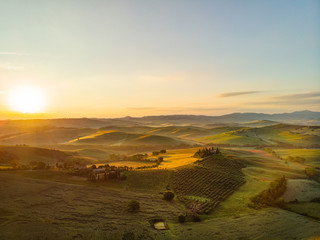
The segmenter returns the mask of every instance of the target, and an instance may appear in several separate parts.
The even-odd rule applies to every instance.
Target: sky
[[[320,111],[320,1],[316,0],[301,1],[289,0],[280,1],[192,0],[163,0],[159,1],[143,0],[118,1],[96,0],[37,0],[11,0],[0,2],[0,119],[36,117],[52,118],[69,117],[112,117],[178,114],[219,115],[235,112],[254,112],[275,113],[307,110]],[[33,101],[41,101],[42,109],[32,114],[13,107],[12,99],[15,97],[26,105],[35,103],[29,99],[35,95],[33,91],[17,95],[17,87],[27,89],[36,89],[42,97]]]

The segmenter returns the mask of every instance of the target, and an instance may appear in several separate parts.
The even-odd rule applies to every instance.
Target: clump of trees
[[[120,160],[127,161],[144,161],[148,160],[148,154],[146,153],[144,154],[137,154],[130,156],[129,156],[122,154],[110,154],[109,156],[109,160],[114,161],[122,161]]]
[[[305,163],[306,159],[302,157],[298,156],[290,156],[290,155],[285,158],[285,159],[279,155],[273,150],[270,148],[266,147],[265,149],[264,147],[264,151],[265,151],[275,157],[281,160],[286,160],[286,164],[288,160],[289,161],[296,162],[303,164]]]
[[[0,154],[0,164],[3,165],[11,166],[11,167],[15,168],[19,166],[19,162],[18,161],[19,159],[15,154],[5,151],[6,150],[2,151],[1,149]]]
[[[305,172],[306,174],[309,178],[320,182],[320,170],[315,169],[317,168],[311,167],[307,167],[309,168],[305,168]]]
[[[132,167],[124,166],[118,167],[107,164],[105,165],[101,165],[98,167],[95,165],[93,165],[89,168],[82,170],[84,169],[80,169],[76,172],[75,176],[81,173],[84,174],[81,176],[87,176],[88,180],[91,181],[97,181],[118,180],[124,180],[127,178],[125,174],[125,172],[133,169]]]
[[[39,170],[48,169],[50,168],[50,166],[41,161],[34,161],[30,162],[30,165],[31,169],[35,170]]]
[[[156,156],[161,154],[165,154],[167,151],[164,149],[163,149],[159,151],[154,151],[152,152],[152,156]]]
[[[161,162],[163,161],[163,157],[158,157],[155,161],[154,158],[149,158],[149,156],[146,152],[145,154],[137,154],[130,156],[129,156],[122,154],[110,154],[109,156],[109,160],[114,161],[136,161],[153,162]],[[168,152],[164,149],[161,150],[152,152],[151,156],[157,156],[161,154]]]
[[[193,202],[194,203],[191,203],[189,211],[190,211],[192,221],[196,222],[200,222],[201,220],[199,215],[201,212],[201,207],[202,207],[201,203],[197,203]]]
[[[179,223],[183,223],[187,221],[199,222],[201,221],[200,214],[201,214],[203,213],[202,208],[202,204],[198,202],[192,202],[186,211],[186,213],[184,214],[180,213],[177,218],[179,219],[177,219]]]
[[[305,163],[306,159],[302,157],[298,156],[288,156],[287,159],[289,161],[297,162],[303,164]]]
[[[265,149],[264,147],[264,151],[281,160],[282,160],[284,159],[273,150],[270,148],[266,147]]]
[[[163,161],[163,157],[158,157],[156,161],[152,161],[156,163],[152,165],[148,165],[135,168],[137,169],[142,169],[155,168],[159,166]]]
[[[140,209],[140,204],[139,202],[135,200],[132,200],[128,202],[127,206],[127,210],[130,212],[138,212]]]
[[[163,195],[163,199],[167,201],[172,201],[175,195],[174,194],[172,191],[166,190],[168,191],[165,191]]]
[[[251,198],[251,202],[248,206],[257,209],[264,207],[271,206],[276,206],[282,203],[284,203],[280,200],[279,199],[281,195],[283,195],[286,189],[287,185],[287,180],[284,176],[278,179],[277,179],[270,184],[269,188],[263,191],[257,195]]]
[[[194,157],[201,158],[202,158],[210,156],[217,154],[220,154],[221,153],[218,147],[215,151],[214,147],[208,148],[207,147],[205,148],[199,149],[194,155]]]

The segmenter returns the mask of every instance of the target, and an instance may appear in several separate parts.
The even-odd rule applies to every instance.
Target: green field
[[[320,204],[309,201],[320,191],[317,181],[309,179],[305,172],[306,167],[319,167],[319,149],[310,147],[316,147],[319,139],[319,127],[313,127],[283,124],[270,121],[256,121],[226,125],[213,124],[193,126],[154,126],[134,125],[104,126],[103,122],[82,120],[83,126],[78,129],[74,126],[75,122],[71,121],[69,127],[35,126],[22,128],[23,132],[11,127],[4,130],[0,135],[0,143],[9,144],[0,146],[0,199],[0,239],[126,239],[124,234],[133,235],[138,239],[306,239],[320,235],[320,227],[317,212]],[[285,203],[283,209],[271,207],[258,210],[250,208],[251,198],[268,189],[271,183],[282,176],[287,178],[287,189],[283,196]],[[75,163],[94,165],[130,166],[134,168],[123,173],[124,179],[110,179],[104,182],[89,182],[87,175],[75,175]],[[195,158],[194,153],[206,143],[217,145],[222,153],[220,157],[204,159]],[[200,216],[201,222],[191,222],[190,209],[191,203],[200,203],[203,211]],[[149,222],[153,219],[164,219],[169,226],[169,230],[155,230]],[[126,205],[132,199],[140,202],[141,208],[138,213],[131,213],[126,210]],[[38,170],[28,167],[32,162],[42,162],[49,165],[50,169]],[[172,202],[163,201],[163,194],[168,188],[174,191],[175,197]],[[306,158],[305,164],[285,160],[289,156]],[[188,213],[187,223],[178,223],[177,215]],[[54,167],[58,161],[67,162],[69,166],[58,169]],[[132,160],[131,156],[138,153],[143,155],[147,154],[145,159]],[[159,156],[164,160],[158,165],[154,165]],[[167,151],[157,155],[152,153],[163,149]],[[275,154],[264,151],[265,147],[269,147]],[[146,166],[153,168],[134,169]],[[20,166],[28,166],[22,169],[17,170]],[[300,202],[291,202],[297,198]],[[303,231],[298,230],[303,225]]]
[[[125,233],[133,233],[137,239],[190,239],[199,238],[207,240],[216,238],[225,239],[264,239],[275,238],[282,239],[283,237],[304,239],[319,235],[319,223],[303,216],[297,207],[288,211],[274,208],[259,210],[255,210],[248,207],[250,198],[268,187],[271,181],[284,174],[289,178],[306,178],[303,169],[296,166],[288,166],[281,160],[274,158],[269,158],[264,151],[234,148],[222,150],[223,155],[233,161],[242,162],[245,166],[242,170],[246,182],[208,215],[203,215],[200,223],[187,222],[183,224],[177,223],[177,215],[186,211],[185,206],[176,198],[171,202],[163,201],[161,193],[172,184],[173,170],[158,169],[150,170],[128,171],[126,181],[121,181],[101,183],[92,183],[83,178],[70,175],[67,170],[4,171],[0,172],[1,187],[0,196],[3,200],[0,204],[0,210],[2,214],[0,220],[0,238],[7,239],[102,239],[121,239]],[[165,219],[169,226],[169,230],[161,231],[153,229],[148,220],[156,218]],[[137,213],[130,213],[125,210],[127,202],[132,199],[139,200],[142,209]],[[196,149],[167,151],[167,156],[189,154]],[[304,225],[303,233],[294,226]],[[196,201],[205,199],[200,197],[189,198]],[[281,226],[281,231],[274,230]],[[310,205],[309,209],[316,209]],[[264,228],[267,223],[269,228]]]
[[[273,149],[278,155],[284,158],[286,158],[289,156],[294,156],[292,157],[298,156],[306,159],[306,164],[312,166],[320,166],[320,149],[280,149],[274,148],[276,149]]]

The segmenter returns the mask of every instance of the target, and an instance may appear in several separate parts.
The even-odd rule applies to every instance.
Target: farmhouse
[[[93,169],[91,173],[90,179],[96,181],[104,181],[108,179],[120,179],[121,177],[121,172],[125,171],[124,170],[124,168],[120,167],[113,167],[111,168],[101,168]]]

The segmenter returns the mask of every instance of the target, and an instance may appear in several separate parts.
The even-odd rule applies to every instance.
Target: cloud
[[[24,53],[12,52],[0,52],[0,55],[10,55],[21,56],[28,55]]]
[[[292,94],[280,96],[273,97],[273,99],[280,100],[289,100],[308,99],[313,98],[320,97],[320,91],[313,91],[315,92],[300,93],[296,94]]]
[[[242,95],[247,95],[252,94],[259,93],[262,91],[241,91],[237,92],[231,92],[223,93],[217,96],[221,98],[230,97]]]
[[[313,91],[315,92],[298,93],[294,94],[290,94],[278,96],[270,97],[261,101],[249,102],[248,105],[274,105],[272,106],[279,105],[283,106],[306,105],[316,105],[320,104],[320,91]]]
[[[302,101],[301,99],[291,99],[289,100],[270,100],[258,102],[250,102],[245,104],[250,105],[274,105],[272,106],[278,105],[285,106],[302,105],[319,105],[320,103],[320,99],[307,99]]]
[[[22,66],[11,63],[6,63],[7,62],[3,63],[0,63],[0,69],[13,70],[13,71],[22,70],[23,68]]]

